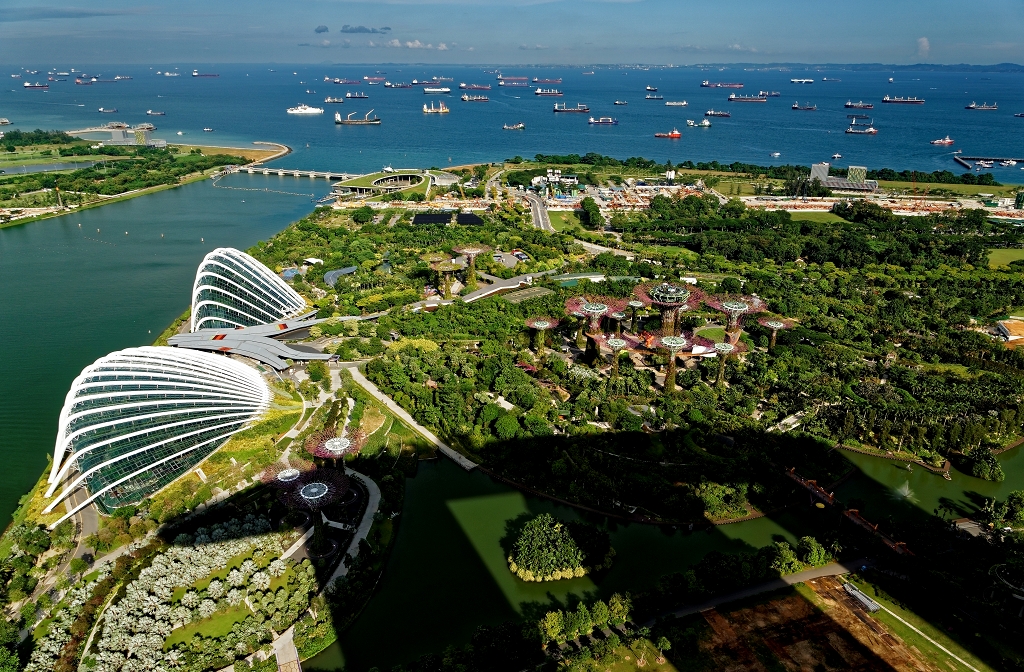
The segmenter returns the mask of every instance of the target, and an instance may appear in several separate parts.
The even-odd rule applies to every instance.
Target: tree
[[[616,593],[611,596],[608,603],[609,616],[609,622],[616,626],[620,626],[626,623],[630,618],[632,606],[631,599],[629,593],[623,595]]]
[[[10,650],[6,648],[0,648],[0,672],[17,672],[20,668],[20,664],[18,656]]]
[[[353,221],[359,224],[366,224],[372,220],[374,216],[374,210],[369,206],[363,206],[351,212]]]
[[[565,642],[565,637],[564,614],[561,610],[547,612],[541,623],[541,632],[546,641],[555,641],[560,644]]]
[[[798,545],[798,552],[800,560],[807,564],[814,566],[820,566],[828,563],[832,559],[827,551],[814,537],[806,536],[799,540]]]
[[[664,652],[671,649],[671,643],[666,636],[660,636],[655,644],[655,645],[659,652],[659,657],[656,661],[660,664],[665,663]]]
[[[610,616],[608,607],[603,601],[599,600],[593,604],[590,610],[591,619],[595,628],[602,629],[606,627]]]
[[[1024,522],[1024,490],[1017,490],[1010,493],[1007,498],[1006,503],[1007,510],[1006,521],[1019,524]]]
[[[315,382],[319,382],[330,376],[326,363],[320,360],[313,360],[308,363],[307,368],[307,372],[311,381]]]

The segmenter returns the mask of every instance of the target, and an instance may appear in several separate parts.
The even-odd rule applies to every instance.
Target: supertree
[[[450,259],[449,256],[439,252],[429,252],[420,256],[420,259],[427,263],[431,269],[437,271],[433,267],[439,263]],[[440,292],[442,289],[442,277],[440,273],[436,273],[434,281]]]
[[[629,301],[627,304],[631,312],[631,323],[629,331],[634,334],[638,333],[639,319],[639,311],[646,305],[642,301],[634,299]]]
[[[703,292],[694,286],[664,282],[658,282],[640,284],[633,290],[643,304],[657,307],[661,313],[662,330],[663,336],[673,336],[679,332],[678,313],[697,307],[704,299]]]
[[[776,316],[767,316],[759,319],[758,322],[763,326],[771,330],[769,350],[773,350],[776,344],[777,333],[781,330],[789,329],[796,324],[794,320],[789,319]]]
[[[476,273],[476,257],[489,251],[491,247],[481,244],[468,244],[453,248],[454,253],[466,256],[468,261],[466,284],[468,289],[473,290],[477,288]]]
[[[627,318],[627,314],[623,311],[616,311],[609,314],[609,316],[615,323],[615,336],[620,337],[622,333],[622,325],[623,321]]]
[[[286,489],[292,487],[305,472],[311,471],[315,468],[312,462],[297,457],[289,457],[288,462],[276,461],[264,469],[259,476],[261,482],[271,487],[279,489]]]
[[[282,500],[288,507],[308,511],[313,515],[314,531],[309,551],[322,557],[329,555],[337,549],[337,544],[326,538],[324,527],[323,509],[340,500],[350,488],[349,478],[333,469],[314,469],[303,473],[295,481],[293,487],[287,489],[282,492]]]
[[[538,357],[543,357],[544,351],[545,332],[550,329],[555,329],[559,325],[559,321],[550,317],[544,316],[542,317],[531,317],[525,321],[526,326],[534,330],[534,344]]]
[[[714,349],[719,360],[719,368],[716,386],[721,387],[725,385],[725,368],[727,359],[737,355],[745,350],[745,346],[741,343],[720,342],[714,344]]]
[[[450,299],[451,281],[452,274],[459,270],[461,267],[453,261],[441,261],[433,264],[432,268],[442,276],[442,294],[445,299]]]
[[[325,430],[312,435],[305,443],[306,450],[315,457],[323,459],[331,459],[336,469],[339,460],[350,454],[357,454],[362,448],[365,443],[365,434],[356,428],[347,432],[346,436],[336,436],[334,430]]]
[[[575,297],[566,301],[565,308],[567,313],[580,314],[586,317],[588,321],[588,334],[595,335],[601,333],[601,318],[612,313],[620,312],[624,305],[623,300],[605,297]]]
[[[671,393],[675,391],[676,360],[679,352],[687,347],[689,343],[685,337],[679,336],[663,336],[660,340],[660,345],[669,351],[669,358],[664,387],[666,393]]]
[[[613,377],[618,377],[619,371],[619,359],[620,351],[627,347],[630,343],[628,341],[622,338],[613,338],[615,337],[607,339],[606,344],[611,348],[613,353],[612,357],[613,363]]]
[[[739,339],[742,321],[742,317],[747,314],[762,312],[765,307],[765,302],[756,296],[719,295],[705,298],[705,304],[725,314],[727,318],[726,338],[728,342],[735,345]]]

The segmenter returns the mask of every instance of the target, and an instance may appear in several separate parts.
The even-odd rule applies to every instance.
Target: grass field
[[[1008,266],[1011,262],[1024,259],[1024,249],[991,249],[989,252],[989,266],[993,268],[1001,266]]]
[[[194,635],[198,634],[210,638],[221,637],[231,632],[233,625],[243,621],[251,613],[244,603],[215,614],[209,618],[186,625],[171,632],[165,641],[164,649],[168,650],[177,644],[190,641]]]
[[[566,228],[578,225],[579,221],[573,212],[565,211],[549,211],[549,216],[551,224],[555,231],[562,231]]]
[[[228,147],[187,144],[167,145],[170,147],[178,147],[181,154],[188,154],[193,149],[199,149],[204,155],[221,154],[226,154],[236,156],[241,156],[251,160],[263,160],[281,151],[276,148],[269,149],[244,147]]]
[[[841,223],[847,221],[842,218],[829,212],[791,212],[791,218],[795,221],[809,221],[821,223]]]
[[[373,186],[373,182],[385,177],[401,175],[422,175],[421,171],[396,171],[390,173],[378,172],[341,182],[340,184],[344,186],[357,186],[366,187]],[[423,183],[427,181],[425,177]]]

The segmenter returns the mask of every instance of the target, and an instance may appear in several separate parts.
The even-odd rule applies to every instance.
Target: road
[[[680,617],[708,610],[724,604],[747,598],[755,595],[780,589],[810,580],[827,576],[835,576],[850,573],[859,569],[863,566],[873,564],[870,560],[862,558],[841,563],[835,562],[823,566],[789,575],[728,594],[710,598],[702,603],[684,606],[674,611],[663,614],[663,617]],[[644,625],[653,625],[653,620]]]
[[[542,199],[537,194],[528,191],[525,195],[530,204],[533,218],[534,226],[546,231],[555,232],[551,224],[547,209]]]

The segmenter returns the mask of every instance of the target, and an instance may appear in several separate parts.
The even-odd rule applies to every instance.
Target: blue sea
[[[503,75],[563,79],[562,85],[540,85],[564,91],[564,98],[535,97],[533,87],[499,87],[491,69],[464,66],[240,65],[200,67],[200,71],[220,73],[216,78],[191,78],[192,66],[179,65],[180,78],[155,74],[167,66],[89,66],[87,73],[109,79],[125,74],[133,79],[78,87],[73,80],[52,83],[49,91],[22,90],[23,81],[46,81],[48,70],[68,71],[69,67],[30,66],[40,72],[31,76],[14,66],[0,67],[0,116],[11,119],[13,128],[74,129],[116,121],[157,124],[155,136],[169,141],[240,147],[257,140],[287,143],[295,152],[277,162],[283,168],[368,172],[383,167],[440,167],[546,153],[600,153],[622,158],[641,156],[662,161],[738,161],[763,165],[828,161],[835,152],[843,156],[833,164],[930,171],[945,169],[963,172],[952,159],[954,149],[970,156],[1021,156],[1024,152],[1024,119],[1012,115],[1024,111],[1024,73],[874,72],[839,70],[746,71],[742,69],[654,68],[647,70],[596,67],[589,76],[577,68],[527,67],[502,68]],[[381,85],[339,85],[323,81],[325,77],[358,80],[380,73],[395,83],[450,76],[451,96],[425,95],[421,88],[389,89]],[[371,110],[383,120],[382,126],[335,126],[333,112],[363,114]],[[880,132],[875,136],[845,135],[849,113],[869,114]],[[491,97],[488,103],[460,102],[459,82],[492,84],[492,91],[470,91]],[[754,94],[763,89],[782,93],[766,103],[729,103],[729,93]],[[699,121],[708,108],[731,110],[732,118],[713,118],[709,129],[687,128],[686,119]],[[553,114],[553,102],[588,104],[591,114]],[[1000,182],[1024,182],[1024,170],[996,167],[991,170]],[[305,117],[286,114],[286,109],[300,103],[325,108],[324,115]],[[880,100],[885,95],[925,98],[925,105],[885,105]],[[325,96],[342,97],[348,91],[364,91],[370,99],[324,105]],[[452,111],[445,115],[423,115],[422,104],[444,100]],[[704,79],[744,83],[742,90],[700,88]],[[998,111],[965,111],[971,101],[998,103]],[[617,126],[590,126],[590,115],[617,117]],[[872,111],[843,109],[847,100],[875,103]],[[951,147],[929,145],[929,141],[948,135],[956,141]],[[683,132],[678,141],[653,137],[675,128]],[[664,100],[645,100],[646,86],[655,86]],[[525,121],[525,131],[503,131],[502,125]],[[816,105],[817,111],[793,111],[793,102]],[[791,84],[793,77],[814,78],[814,84]],[[166,117],[146,117],[146,109],[165,111]],[[689,107],[665,107],[669,101],[686,100]],[[118,114],[99,114],[99,107],[118,109]],[[8,76],[22,71],[21,80]]]

